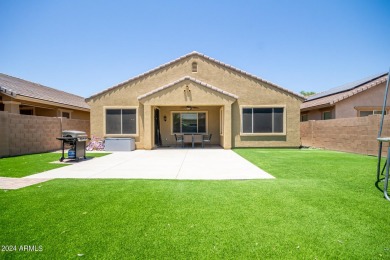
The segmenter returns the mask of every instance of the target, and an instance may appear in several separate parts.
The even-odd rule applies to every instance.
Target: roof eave
[[[12,97],[16,97],[17,94],[15,92],[9,91],[9,90],[5,88],[0,86],[0,93],[2,93],[8,96]]]
[[[351,91],[368,84],[370,85],[368,88],[379,85],[385,81],[386,81],[388,75],[387,74],[389,73],[381,73],[381,74],[355,86],[345,90],[332,93],[329,94],[324,96],[320,96],[316,98],[307,100],[307,102],[308,102],[331,96],[346,92]],[[384,77],[386,76],[387,77],[383,79],[378,82],[374,82]],[[316,95],[320,94],[327,91],[323,91],[323,92],[315,94]],[[309,96],[308,98],[310,98]]]
[[[17,95],[13,98],[20,100],[21,100],[38,103],[60,107],[71,109],[84,111],[89,112],[90,110],[90,108],[76,106],[74,105],[66,104],[53,101],[46,100],[42,99],[34,98],[21,95]]]
[[[333,105],[333,104],[329,102],[327,103],[326,103],[319,105],[312,106],[304,108],[301,108],[301,112],[305,112],[307,111],[319,109],[328,107],[332,107]]]

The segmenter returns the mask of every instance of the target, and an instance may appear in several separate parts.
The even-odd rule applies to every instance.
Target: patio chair
[[[211,144],[211,142],[212,134],[207,135],[203,136],[202,148],[204,148],[204,144],[207,143]]]
[[[183,137],[183,148],[185,143],[189,144],[193,144],[193,135],[191,134],[184,134]]]
[[[203,135],[199,134],[193,134],[193,135],[192,145],[193,149],[196,143],[201,144],[202,144],[202,148],[203,146]]]
[[[183,137],[184,136],[180,135],[174,134],[176,142],[176,148],[178,144],[181,144],[182,148],[184,146]]]

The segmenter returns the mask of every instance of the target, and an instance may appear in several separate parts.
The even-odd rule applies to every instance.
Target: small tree
[[[302,91],[304,90],[300,91],[300,94],[306,97],[309,96],[316,94],[316,92],[310,91]]]

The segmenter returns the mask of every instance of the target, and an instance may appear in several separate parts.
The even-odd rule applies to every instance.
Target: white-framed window
[[[322,114],[322,120],[327,120],[332,119],[332,115],[331,111],[323,111]]]
[[[360,111],[359,112],[359,117],[363,117],[371,115],[381,115],[382,113],[382,111],[380,110],[362,110]],[[387,112],[386,114],[387,111],[385,109],[384,113],[386,116]]]
[[[301,120],[299,121],[303,122],[308,121],[308,114],[301,114]]]
[[[286,130],[285,123],[286,125],[286,115],[284,106],[266,107],[261,106],[257,107],[241,107],[241,134],[285,134]]]
[[[70,119],[70,112],[62,112],[61,117],[64,117]]]
[[[136,135],[138,126],[137,113],[137,108],[129,108],[125,107],[121,108],[113,107],[106,107],[104,112],[105,114],[105,135]]]
[[[224,113],[223,108],[220,108],[220,135],[222,136],[224,132]]]
[[[71,119],[72,115],[72,111],[71,110],[59,109],[59,116],[62,117],[66,118]]]
[[[178,112],[174,111],[171,114],[172,123],[171,128],[171,133],[174,134],[195,133],[206,134],[208,131],[208,113],[205,111]]]

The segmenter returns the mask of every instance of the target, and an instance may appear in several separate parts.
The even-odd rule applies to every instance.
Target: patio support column
[[[226,149],[231,149],[231,136],[232,132],[231,113],[231,104],[225,104],[224,107],[224,114],[223,112],[224,118],[224,138],[224,143],[223,148]]]
[[[144,149],[149,150],[150,150],[153,148],[152,139],[152,109],[151,105],[144,105]]]

